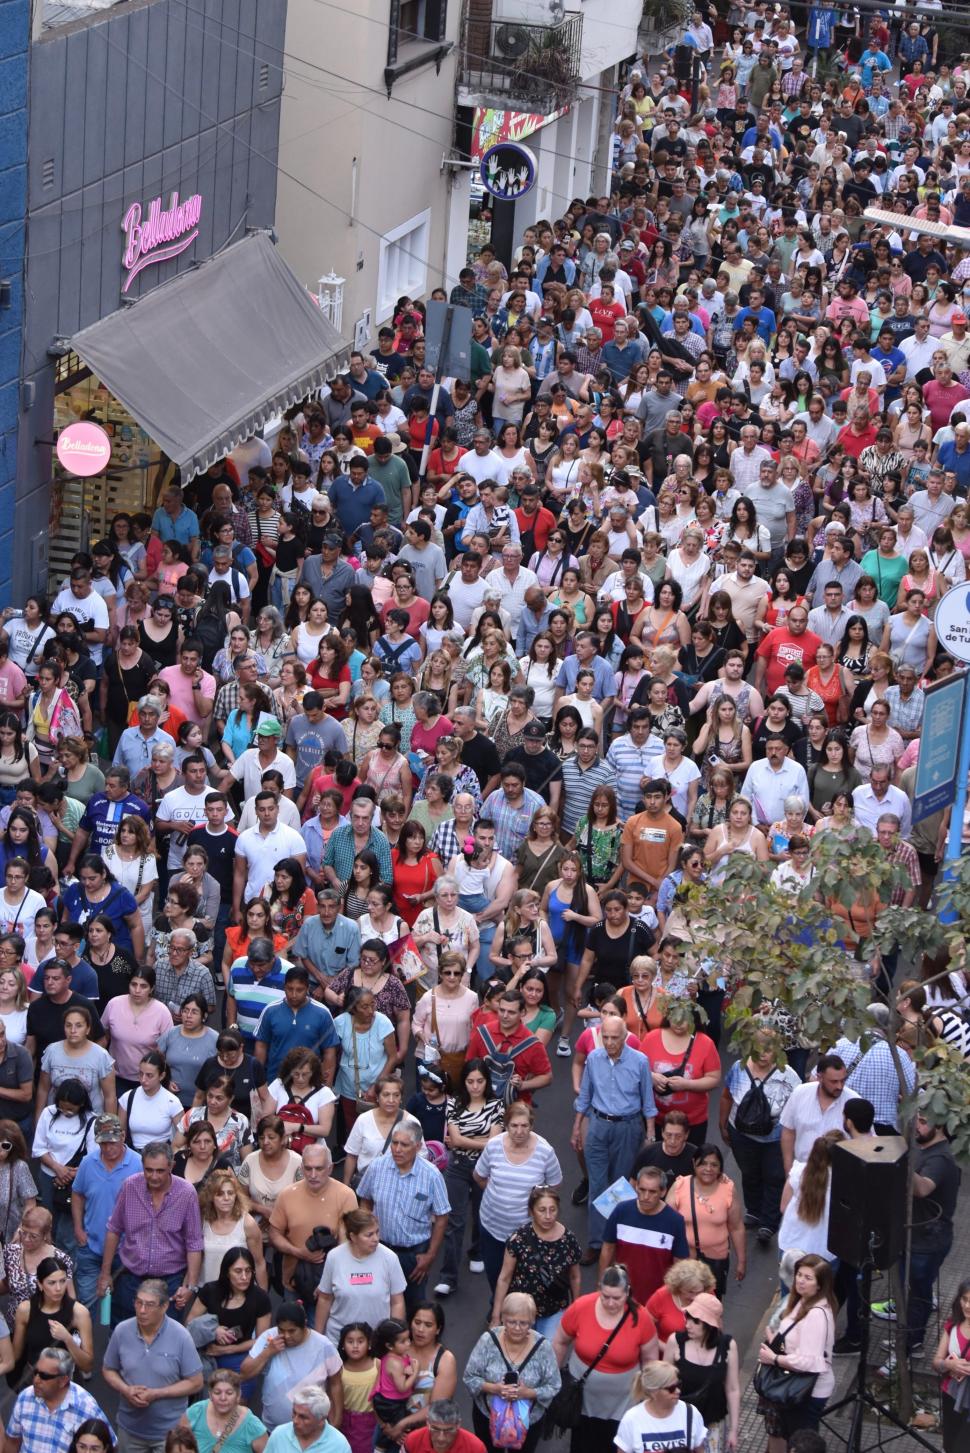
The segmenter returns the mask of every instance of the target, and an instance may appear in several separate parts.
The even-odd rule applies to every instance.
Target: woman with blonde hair
[[[556,948],[548,922],[541,917],[541,898],[539,893],[531,889],[520,889],[513,893],[503,921],[498,926],[488,960],[497,967],[513,969],[513,980],[530,966],[548,968],[557,962]]]
[[[714,1293],[716,1281],[714,1274],[705,1263],[691,1257],[674,1263],[666,1272],[662,1285],[647,1300],[646,1309],[655,1322],[660,1343],[665,1345],[673,1334],[686,1330],[685,1310],[697,1296]]]
[[[743,775],[752,763],[752,746],[750,730],[739,716],[737,704],[731,697],[723,695],[716,698],[709,709],[705,722],[697,736],[694,747],[694,756],[702,764],[702,775],[705,786],[709,783],[712,767],[726,767],[734,774]]]
[[[373,695],[363,694],[349,701],[347,709],[347,717],[340,723],[345,739],[347,753],[358,768],[377,745],[383,728],[379,717],[380,705]]]
[[[622,1453],[641,1453],[642,1449],[660,1447],[676,1448],[684,1453],[700,1453],[707,1448],[707,1426],[696,1408],[680,1399],[680,1377],[671,1362],[647,1362],[633,1381],[632,1396],[636,1401],[623,1415],[616,1430],[614,1445]]]
[[[265,1291],[267,1287],[267,1275],[261,1233],[255,1219],[250,1213],[248,1198],[231,1169],[213,1171],[198,1191],[199,1207],[202,1220],[204,1245],[201,1277],[203,1283],[215,1281],[219,1275],[225,1253],[238,1248],[247,1248],[254,1258],[256,1283]]]

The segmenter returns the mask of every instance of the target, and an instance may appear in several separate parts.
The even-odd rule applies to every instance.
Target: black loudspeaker
[[[696,48],[692,45],[682,44],[676,46],[674,52],[674,76],[679,81],[690,81],[692,77],[693,62],[697,54]]]
[[[900,1258],[904,1249],[908,1153],[905,1139],[896,1136],[855,1139],[834,1144],[832,1162],[828,1250],[851,1266],[861,1268],[868,1260],[874,1268],[885,1270]]]

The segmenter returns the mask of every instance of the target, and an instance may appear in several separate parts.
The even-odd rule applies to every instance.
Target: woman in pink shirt
[[[784,1453],[793,1434],[803,1428],[817,1430],[827,1400],[834,1388],[832,1361],[837,1305],[834,1294],[831,1265],[817,1254],[807,1254],[796,1262],[793,1287],[779,1319],[776,1335],[759,1347],[759,1362],[766,1365],[778,1365],[784,1370],[818,1374],[811,1396],[788,1408],[765,1407],[765,1416],[768,1439],[768,1453]]]

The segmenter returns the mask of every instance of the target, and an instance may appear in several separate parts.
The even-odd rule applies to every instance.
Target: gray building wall
[[[29,407],[20,428],[15,530],[20,560],[14,574],[14,599],[37,586],[27,542],[46,529],[49,509],[53,367],[48,351],[57,339],[65,339],[245,235],[247,229],[273,226],[286,0],[134,0],[41,35],[31,51],[28,180],[28,240],[23,365]],[[141,203],[145,217],[154,196],[167,207],[173,190],[183,199],[198,192],[203,198],[199,236],[182,256],[144,268],[123,298],[123,219],[132,202]]]

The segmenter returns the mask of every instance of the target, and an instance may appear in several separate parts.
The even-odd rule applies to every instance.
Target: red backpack
[[[290,1130],[290,1126],[297,1127],[315,1124],[315,1117],[304,1102],[294,1096],[276,1112],[287,1126],[289,1133],[289,1148],[300,1154],[307,1145],[315,1144],[315,1138],[307,1135],[298,1129]]]

